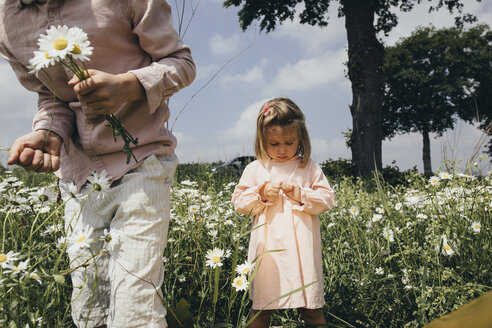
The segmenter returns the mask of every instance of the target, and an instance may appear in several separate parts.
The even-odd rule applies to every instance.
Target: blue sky
[[[182,39],[191,47],[197,68],[197,77],[193,84],[172,97],[170,101],[171,113],[169,127],[178,138],[178,147],[176,152],[182,163],[190,162],[228,160],[236,156],[253,154],[253,144],[256,115],[262,103],[272,97],[285,96],[294,100],[305,114],[313,146],[312,158],[319,163],[331,158],[350,158],[351,154],[345,143],[342,132],[350,129],[352,121],[349,110],[351,99],[350,83],[346,77],[346,34],[343,18],[336,18],[338,3],[334,1],[331,7],[331,18],[328,26],[324,28],[302,25],[295,21],[287,21],[268,34],[251,25],[244,33],[239,27],[236,8],[223,8],[220,0],[187,0],[184,15],[184,27],[190,22]],[[24,90],[17,81],[8,64],[0,58],[0,108],[2,115],[0,122],[0,147],[7,147],[19,136],[30,131],[32,117],[36,109],[36,96]],[[473,151],[484,137],[478,129],[459,121],[455,129],[446,133],[443,137],[431,140],[432,164],[434,171],[438,168],[443,158],[467,161],[472,160]],[[406,134],[383,142],[383,165],[390,165],[394,160],[399,168],[406,169],[415,166],[422,169],[422,137],[418,134]],[[418,25],[427,26],[431,23],[438,28],[452,26],[454,19],[445,9],[433,14],[427,14],[428,5],[424,2],[409,13],[398,13],[400,23],[387,37],[380,35],[385,44],[392,45],[401,37],[408,36]],[[477,2],[466,0],[465,11],[476,14],[480,22],[492,25],[492,4],[488,1]],[[179,26],[175,0],[169,0],[174,10],[175,25]],[[481,168],[485,171],[490,170],[490,165],[483,163]],[[6,153],[0,152],[0,158],[4,164]],[[192,7],[197,9],[192,17]]]

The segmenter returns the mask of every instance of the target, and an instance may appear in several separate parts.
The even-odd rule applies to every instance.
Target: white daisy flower
[[[76,255],[79,251],[81,249],[90,247],[90,243],[94,240],[90,237],[93,232],[94,228],[88,226],[76,232],[71,234],[67,241],[68,245],[67,251],[69,254]]]
[[[77,199],[81,199],[83,198],[83,194],[79,192],[77,186],[71,181],[66,184],[65,183],[61,184],[60,185],[61,192],[63,201],[67,201],[69,199],[73,198]]]
[[[214,250],[208,250],[206,255],[207,261],[206,260],[206,265],[211,267],[214,268],[219,267],[223,265],[222,260],[222,259],[224,255],[224,250],[217,248],[212,249]]]
[[[379,267],[375,269],[375,273],[378,275],[383,275],[384,273],[384,269],[381,267]]]
[[[224,223],[224,225],[228,225],[233,226],[234,224],[234,223],[231,219],[227,219]]]
[[[422,220],[427,219],[428,216],[424,214],[420,213],[416,215],[416,218]]]
[[[57,224],[55,225],[51,225],[47,227],[43,233],[43,235],[48,235],[53,234],[58,232],[63,231],[63,225],[61,224]]]
[[[452,175],[446,172],[440,172],[438,175],[441,180],[445,179],[450,180],[448,179],[452,179]]]
[[[65,246],[66,242],[66,237],[64,236],[62,236],[58,238],[57,243],[59,247],[61,247]]]
[[[380,214],[374,214],[372,218],[372,222],[377,222],[381,220],[382,219],[382,215]]]
[[[89,181],[92,187],[92,189],[103,193],[110,189],[110,181],[111,177],[108,174],[106,170],[104,170],[100,173],[99,173],[95,171],[93,172],[92,176],[88,177],[88,181]]]
[[[46,68],[55,64],[55,58],[49,56],[47,52],[45,51],[34,51],[34,57],[29,60],[29,64],[28,68],[30,69],[29,74],[35,74],[37,77],[40,71]]]
[[[357,207],[353,206],[349,209],[349,211],[353,216],[357,216],[359,213],[359,209]]]
[[[394,240],[394,235],[393,230],[388,227],[385,227],[383,230],[383,235],[388,241],[393,242]]]
[[[380,207],[377,207],[376,210],[376,212],[380,214],[384,214],[384,209]]]
[[[249,284],[247,278],[243,275],[239,275],[241,276],[237,276],[232,283],[232,284],[236,291],[243,291],[247,290]]]
[[[33,271],[26,275],[29,278],[33,280],[34,280],[40,284],[42,284],[42,281],[40,277],[37,272],[38,271]]]
[[[0,253],[0,266],[3,268],[5,268],[13,262],[18,260],[19,253],[16,253],[12,251],[7,252],[6,254]]]
[[[199,206],[197,205],[190,205],[188,209],[190,213],[194,213],[198,212],[199,208]]]
[[[479,233],[481,230],[481,223],[479,222],[473,222],[471,226],[472,230],[477,233]]]
[[[236,272],[240,275],[248,275],[253,269],[253,264],[250,262],[246,261],[246,262],[242,264],[237,266],[236,268]]]
[[[62,60],[73,50],[74,46],[74,39],[73,30],[70,30],[66,25],[60,26],[51,26],[46,32],[46,34],[41,34],[38,40],[39,49],[42,51],[47,53],[49,57]]]
[[[433,186],[438,185],[440,180],[441,179],[437,176],[433,176],[429,178],[429,183]]]
[[[402,206],[402,204],[398,202],[399,203],[396,203],[394,207],[396,211],[397,209],[397,211],[401,210]]]
[[[5,269],[4,273],[9,273],[13,275],[15,275],[27,270],[28,266],[28,260],[25,261],[18,263],[20,264],[14,265],[7,265],[6,269]]]
[[[449,244],[446,236],[444,234],[442,237],[442,251],[444,255],[452,256],[455,252],[453,249]]]
[[[90,61],[89,57],[92,53],[93,47],[91,47],[86,33],[81,29],[77,27],[71,27],[70,30],[70,36],[72,39],[73,44],[73,48],[70,52],[73,58],[83,61]]]
[[[44,204],[51,204],[55,202],[57,198],[57,195],[51,188],[47,187],[41,187],[32,193],[29,198],[34,202],[38,202]]]

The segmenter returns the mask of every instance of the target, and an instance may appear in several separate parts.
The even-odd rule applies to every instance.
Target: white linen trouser
[[[163,256],[168,231],[170,212],[170,189],[177,163],[177,157],[173,154],[164,156],[152,155],[145,159],[141,165],[113,183],[110,189],[103,193],[93,192],[85,202],[73,199],[67,202],[65,209],[65,223],[68,236],[89,226],[95,228],[90,238],[94,239],[89,248],[83,249],[76,254],[69,254],[72,269],[91,258],[88,266],[82,266],[71,274],[73,287],[72,302],[72,316],[77,327],[96,327],[106,324],[112,328],[125,328],[134,327],[157,328],[168,327],[165,319],[166,311],[163,305],[161,287],[164,275]],[[105,228],[113,238],[107,245],[102,239]],[[82,191],[86,193],[92,188],[86,185]],[[110,252],[100,252],[104,248]]]

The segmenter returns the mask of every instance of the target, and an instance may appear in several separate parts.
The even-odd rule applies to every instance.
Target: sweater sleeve
[[[149,66],[129,71],[137,77],[144,88],[151,113],[155,111],[163,102],[181,89],[189,85],[194,80],[196,73],[196,68],[189,48],[183,42],[177,33],[173,26],[172,14],[170,5],[166,2],[161,0],[150,0],[146,1],[134,0],[131,5],[132,9],[133,31],[138,38],[141,48],[152,57],[152,62]]]
[[[293,209],[305,212],[312,215],[318,215],[333,208],[335,204],[334,192],[320,167],[315,162],[311,162],[313,172],[310,187],[301,187],[301,203],[298,205],[293,205]]]
[[[246,167],[242,175],[238,184],[235,188],[232,198],[232,202],[236,212],[254,217],[263,211],[268,206],[274,205],[269,202],[264,202],[261,200],[260,191],[268,181],[265,181],[258,183],[255,178],[256,176],[255,171],[256,173],[255,165],[252,163]]]

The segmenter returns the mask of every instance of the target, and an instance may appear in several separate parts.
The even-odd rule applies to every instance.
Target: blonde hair
[[[296,128],[297,134],[299,141],[299,148],[296,155],[298,155],[301,161],[301,167],[305,167],[309,161],[311,150],[310,138],[305,123],[305,117],[297,105],[291,100],[287,98],[274,98],[263,104],[259,112],[257,120],[257,127],[255,139],[255,151],[256,157],[261,163],[265,164],[268,162],[269,158],[266,151],[266,128],[277,125],[282,127],[291,126]]]

